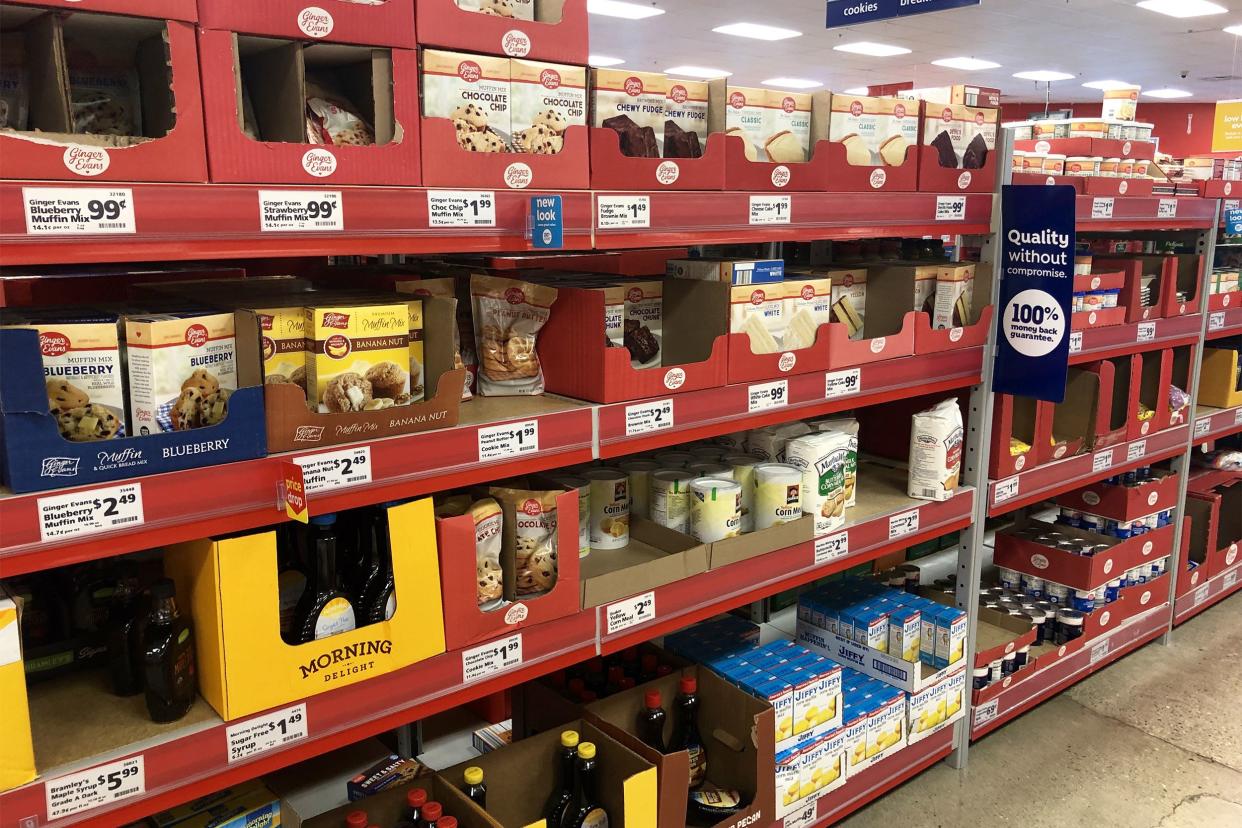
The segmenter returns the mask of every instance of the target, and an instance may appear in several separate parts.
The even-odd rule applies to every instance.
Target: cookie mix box
[[[339,307],[310,307],[305,309],[307,339],[310,347],[307,359],[307,391],[311,402],[322,413],[338,413],[380,409],[411,403],[410,386],[409,307],[403,302],[394,304]]]
[[[228,398],[237,388],[234,325],[232,313],[194,315],[163,314],[127,317],[125,321],[131,418],[133,433],[144,435],[186,430],[219,424],[228,416]]]

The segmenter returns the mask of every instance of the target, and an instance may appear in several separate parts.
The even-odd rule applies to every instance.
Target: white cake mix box
[[[828,278],[793,276],[785,279],[785,336],[782,344],[785,350],[795,350],[812,346],[820,326],[831,322],[832,284]]]
[[[781,163],[798,163],[807,161],[809,157],[811,129],[812,98],[810,94],[770,90],[767,94],[765,138],[763,148],[768,160]]]
[[[832,97],[828,140],[844,145],[847,163],[857,166],[902,166],[906,163],[908,149],[918,144],[919,117],[917,103],[890,97],[851,96],[835,92]]]
[[[781,343],[786,329],[784,283],[776,283],[732,287],[730,293],[730,332],[747,335],[752,353],[759,354],[777,353],[781,351]]]

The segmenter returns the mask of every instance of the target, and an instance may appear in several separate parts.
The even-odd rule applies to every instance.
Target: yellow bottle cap
[[[561,733],[561,743],[563,747],[576,747],[579,743],[579,735],[576,731],[568,730]]]
[[[596,755],[596,747],[594,743],[588,742],[584,742],[578,745],[578,757],[582,759],[593,759]]]
[[[482,769],[476,766],[472,766],[465,769],[464,774],[465,782],[470,785],[477,785],[482,783],[484,775]]]

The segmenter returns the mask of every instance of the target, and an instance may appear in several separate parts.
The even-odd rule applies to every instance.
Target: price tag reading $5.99
[[[48,780],[44,783],[46,814],[48,822],[67,816],[145,793],[145,776],[144,757],[139,755]]]

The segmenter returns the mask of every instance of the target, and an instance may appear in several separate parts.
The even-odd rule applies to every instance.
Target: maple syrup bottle
[[[661,753],[667,753],[663,736],[666,714],[662,706],[661,693],[657,690],[650,690],[645,693],[644,702],[644,709],[639,713],[637,727],[639,737],[648,746]]]
[[[484,781],[484,774],[482,769],[476,766],[465,768],[463,780],[465,784],[464,791],[468,797],[472,800],[481,808],[486,810],[486,798],[487,790]]]
[[[158,581],[151,588],[152,605],[143,630],[142,643],[146,705],[152,720],[161,723],[176,721],[184,716],[194,701],[196,693],[195,652],[192,627],[179,613],[176,606],[174,581],[166,578]]]
[[[113,598],[115,602],[108,621],[106,636],[107,655],[112,692],[119,696],[131,696],[142,692],[144,671],[141,646],[142,617],[144,613],[144,605],[134,583],[128,579],[122,578],[118,583]]]
[[[300,541],[302,533],[299,528],[293,524],[284,524],[278,527],[276,534],[277,550],[280,633],[283,640],[287,643],[294,644],[298,643],[293,633],[297,607],[305,591],[307,583],[307,574],[300,552]]]
[[[610,824],[608,815],[599,800],[596,790],[596,745],[590,742],[584,742],[578,745],[578,752],[573,799],[563,818],[560,828],[607,828]]]
[[[312,517],[308,545],[310,561],[310,575],[305,592],[298,605],[294,631],[298,643],[306,643],[355,629],[355,609],[340,587],[337,565],[337,550],[336,517],[333,513]]]
[[[406,800],[406,811],[400,820],[395,824],[394,828],[419,828],[421,821],[421,810],[427,802],[427,792],[420,788],[412,788],[407,791]]]
[[[561,733],[560,750],[558,755],[559,775],[556,787],[546,803],[543,811],[548,828],[559,828],[565,812],[573,800],[574,794],[574,782],[579,735],[577,731],[568,730]]]
[[[385,504],[366,511],[361,521],[360,540],[361,569],[362,577],[354,593],[363,625],[376,623],[390,619],[395,612],[396,606],[394,572],[393,574],[388,518],[388,508],[394,504]]]
[[[697,721],[698,702],[697,695],[697,679],[692,676],[683,676],[680,680],[679,692],[674,703],[676,721],[672,739],[669,745],[670,753],[685,749],[689,755],[690,777],[689,788],[693,789],[699,787],[705,779],[707,767],[707,758]]]
[[[429,801],[423,807],[421,816],[422,820],[418,828],[436,828],[443,814],[443,809],[441,803],[434,801]]]

